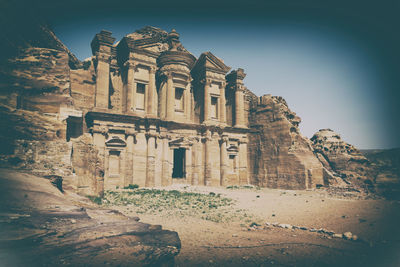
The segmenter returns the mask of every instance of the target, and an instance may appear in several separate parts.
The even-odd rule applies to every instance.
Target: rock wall
[[[343,179],[346,183],[363,187],[367,186],[373,182],[371,179],[373,175],[373,170],[371,169],[371,165],[368,159],[354,146],[343,141],[339,134],[330,129],[322,129],[315,133],[311,139],[312,145],[316,154],[324,166],[324,167],[333,172]]]
[[[96,80],[94,67],[92,63],[91,59],[83,62],[83,68],[72,70],[70,71],[71,89],[71,95],[74,101],[74,108],[81,110],[86,111],[94,107],[95,85]]]
[[[8,59],[5,64],[0,66],[0,75],[3,79],[0,85],[0,101],[7,104],[11,104],[15,107],[27,110],[40,111],[43,113],[59,113],[60,106],[72,106],[73,104],[70,94],[70,79],[68,62],[69,58],[66,52],[43,48],[28,48],[20,51],[19,55],[14,58]]]
[[[93,143],[90,134],[85,134],[80,137],[72,140],[72,153],[71,158],[73,169],[74,176],[70,183],[74,188],[79,193],[83,195],[100,195],[103,193],[104,173],[104,163],[102,159],[105,157],[100,157],[98,151]]]
[[[323,166],[315,156],[309,140],[300,134],[298,126],[301,120],[297,115],[288,108],[287,104],[283,98],[265,95],[260,98],[257,108],[253,109],[250,118],[250,126],[255,132],[249,136],[249,154],[252,183],[261,186],[272,188],[295,189],[301,189],[312,188],[318,185],[324,185],[324,176],[328,175],[324,170]]]
[[[19,51],[18,55],[7,59],[4,64],[0,64],[0,74],[3,79],[0,85],[0,137],[4,143],[0,150],[0,166],[9,167],[27,170],[38,175],[56,175],[65,176],[71,174],[71,144],[66,142],[67,135],[67,126],[68,110],[72,110],[73,100],[70,94],[70,77],[69,56],[67,52],[48,48],[40,48],[28,47]]]

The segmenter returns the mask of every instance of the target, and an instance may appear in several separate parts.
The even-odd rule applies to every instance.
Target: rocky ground
[[[51,184],[52,180],[58,186],[57,179],[47,179],[28,174],[4,169],[0,169],[0,266],[108,266],[173,266],[174,256],[179,253],[180,241],[176,232],[161,229],[160,225],[154,225],[138,222],[139,218],[126,216],[116,211],[99,207],[87,199],[67,191],[62,192]]]
[[[0,169],[0,194],[1,198],[0,221],[0,261],[3,266],[69,266],[141,266],[145,264],[156,266],[173,264],[172,257],[179,252],[175,259],[175,266],[399,266],[400,233],[398,226],[400,215],[400,202],[375,198],[356,192],[327,191],[323,189],[303,191],[268,189],[249,186],[213,187],[190,186],[177,184],[164,188],[141,188],[119,189],[113,192],[106,192],[104,198],[87,198],[78,196],[68,190],[61,192],[46,179],[24,173],[4,169]],[[138,215],[143,223],[138,222]]]
[[[176,257],[176,266],[399,266],[400,232],[398,228],[398,222],[400,218],[400,202],[369,198],[356,192],[328,192],[322,189],[313,191],[263,189],[247,187],[214,188],[174,185],[164,190],[173,190],[174,197],[171,201],[169,208],[165,208],[165,200],[162,201],[160,211],[153,209],[160,201],[151,197],[152,193],[149,189],[142,205],[139,201],[130,201],[145,193],[132,194],[130,198],[127,193],[134,191],[122,189],[107,196],[102,205],[114,208],[129,216],[140,216],[144,222],[161,224],[164,228],[178,232],[182,243],[181,253]],[[189,193],[204,194],[204,201],[219,199],[215,208],[210,208],[203,205],[192,205],[195,197]],[[229,205],[224,205],[220,199],[230,199]],[[213,216],[202,216],[204,210]],[[178,198],[176,191],[181,193]]]

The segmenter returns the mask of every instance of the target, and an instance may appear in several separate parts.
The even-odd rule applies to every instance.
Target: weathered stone
[[[368,186],[363,182],[367,179],[371,177],[371,168],[370,163],[366,157],[360,153],[358,149],[342,140],[339,135],[330,129],[321,129],[311,139],[312,145],[318,157],[326,169],[334,173],[338,177],[335,179],[343,179],[347,184],[351,184],[354,186],[362,187],[366,188]],[[337,184],[337,181],[331,180],[328,183]]]
[[[259,103],[255,109],[251,112],[250,119],[250,126],[259,130],[258,134],[249,134],[249,141],[252,175],[252,184],[274,188],[293,189],[304,189],[313,188],[318,184],[324,184],[323,174],[323,167],[314,154],[309,141],[299,133],[298,126],[301,120],[296,114],[289,109],[285,100],[280,97],[273,97],[269,95],[265,95],[260,98]]]
[[[343,233],[343,238],[348,240],[352,239],[352,235],[353,236],[351,232],[347,232]]]
[[[343,238],[343,234],[336,234],[336,233],[332,235],[332,237],[337,238]]]
[[[0,227],[0,245],[13,248],[14,255],[20,258],[19,266],[40,266],[59,265],[60,259],[68,259],[67,264],[77,266],[95,266],[102,265],[104,261],[114,259],[120,265],[147,266],[159,266],[163,264],[167,266],[172,266],[174,258],[179,252],[181,244],[177,233],[161,229],[160,225],[150,225],[130,219],[119,213],[92,207],[86,203],[80,203],[80,199],[70,194],[68,198],[50,184],[49,180],[31,175],[3,169],[0,172],[0,200],[2,204],[0,208],[0,215],[11,214],[18,210],[19,216],[13,215],[16,219],[10,222],[2,221]]]
[[[282,228],[290,229],[294,228],[289,224],[279,224],[278,226]]]

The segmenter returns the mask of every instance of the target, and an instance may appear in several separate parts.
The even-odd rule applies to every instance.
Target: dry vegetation
[[[94,203],[110,207],[115,206],[124,206],[127,211],[139,214],[157,214],[163,217],[190,217],[215,222],[239,222],[243,224],[248,224],[256,221],[255,216],[244,210],[245,209],[235,208],[237,201],[230,198],[224,197],[219,193],[217,194],[213,192],[205,193],[199,193],[174,190],[166,190],[141,188],[139,189],[120,189],[116,191],[106,191],[103,198],[91,198]],[[239,189],[239,187],[234,188]]]

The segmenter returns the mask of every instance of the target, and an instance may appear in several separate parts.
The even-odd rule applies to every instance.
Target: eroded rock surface
[[[369,161],[358,149],[342,140],[339,134],[330,129],[320,129],[311,139],[312,145],[316,154],[324,166],[324,167],[338,175],[346,182],[355,186],[365,188],[371,187],[373,182],[372,177],[373,174],[371,169],[371,165]]]
[[[249,145],[250,157],[254,159],[253,171],[255,184],[272,188],[298,189],[313,188],[316,184],[324,185],[324,176],[328,176],[322,165],[315,156],[312,148],[308,139],[301,135],[298,127],[301,120],[296,114],[289,109],[286,101],[282,98],[269,95],[265,95],[260,98],[260,103],[253,112],[250,123],[251,127],[258,130],[259,134],[250,135]]]
[[[56,266],[65,264],[75,266],[101,266],[107,264],[118,266],[166,266],[173,265],[175,255],[179,254],[180,246],[180,240],[176,232],[161,229],[161,226],[147,224],[138,222],[138,218],[129,218],[116,211],[98,208],[84,198],[68,192],[63,194],[46,179],[35,176],[4,169],[0,169],[0,200],[2,204],[0,208],[0,262],[6,266]]]

